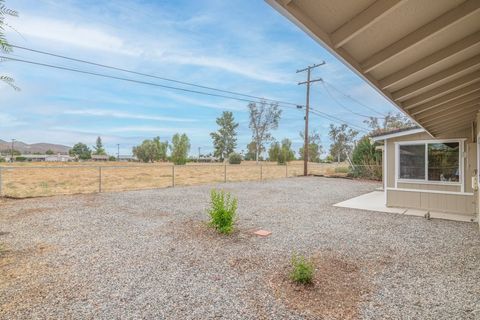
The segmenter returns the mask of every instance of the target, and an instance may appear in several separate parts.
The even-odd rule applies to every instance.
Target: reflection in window
[[[451,143],[438,143],[428,144],[428,180],[434,181],[457,182],[459,181],[459,142],[453,142]]]
[[[425,180],[425,144],[419,144],[417,145],[400,145],[400,166],[399,178],[404,179],[416,179]]]

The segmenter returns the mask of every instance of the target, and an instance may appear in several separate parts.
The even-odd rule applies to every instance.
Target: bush
[[[236,153],[231,153],[228,159],[230,164],[240,164],[242,160],[242,156],[240,154]]]
[[[108,161],[117,161],[117,158],[114,156],[109,156]]]
[[[371,143],[369,137],[363,137],[357,144],[357,145],[353,151],[352,156],[353,167],[351,173],[353,177],[359,178],[363,178],[377,180],[382,180],[382,153],[376,149],[376,145]]]
[[[335,167],[335,173],[349,173],[349,167]]]
[[[28,159],[25,157],[21,156],[17,156],[16,158],[15,156],[15,161],[22,162],[26,161]]]
[[[210,219],[210,226],[215,227],[220,233],[227,234],[231,233],[233,230],[233,226],[236,215],[237,203],[237,198],[232,197],[230,193],[222,191],[211,190],[211,207],[209,211]]]
[[[294,255],[291,260],[292,266],[292,271],[290,275],[291,278],[294,282],[302,284],[308,284],[312,283],[315,269],[313,261],[308,261],[302,256],[298,256]]]
[[[6,162],[5,158],[0,156],[0,162]]]

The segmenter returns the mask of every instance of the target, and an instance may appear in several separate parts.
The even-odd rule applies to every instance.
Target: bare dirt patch
[[[293,283],[289,276],[291,271],[291,266],[287,265],[272,277],[270,284],[276,297],[284,302],[288,307],[312,317],[324,319],[357,319],[359,315],[359,309],[360,305],[366,298],[373,288],[372,279],[362,271],[362,265],[358,262],[354,261],[350,261],[340,257],[336,257],[330,254],[319,254],[312,258],[316,268],[315,276],[312,284],[308,285],[302,285]]]

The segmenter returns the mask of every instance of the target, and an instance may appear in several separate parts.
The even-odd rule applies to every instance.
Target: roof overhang
[[[363,0],[348,1],[328,0],[265,0],[273,7],[297,25],[354,71],[430,134],[434,136],[442,135],[470,128],[480,108],[480,0]]]
[[[426,132],[423,128],[414,128],[416,129],[407,130],[399,132],[392,133],[388,133],[381,135],[370,137],[371,141],[375,142],[389,139],[394,138],[405,136]]]

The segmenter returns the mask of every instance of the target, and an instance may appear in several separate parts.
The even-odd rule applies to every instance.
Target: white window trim
[[[466,139],[444,139],[442,140],[423,140],[405,141],[401,141],[395,142],[395,189],[398,189],[398,183],[413,184],[443,185],[460,186],[462,192],[464,192],[464,143]],[[433,181],[428,180],[428,144],[435,143],[449,143],[452,142],[459,142],[459,182]],[[416,145],[419,144],[425,144],[425,179],[403,179],[399,178],[400,148],[401,145]]]

